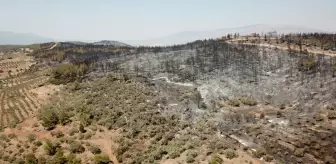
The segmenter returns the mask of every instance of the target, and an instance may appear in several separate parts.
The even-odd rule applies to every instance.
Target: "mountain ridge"
[[[222,36],[226,35],[230,33],[238,33],[242,35],[245,35],[253,33],[265,33],[273,31],[278,31],[276,32],[280,34],[297,33],[324,32],[330,32],[318,29],[301,26],[293,25],[280,25],[258,24],[254,24],[256,25],[251,25],[238,27],[234,28],[224,28],[212,30],[187,31],[184,31],[173,34],[166,36],[143,40],[123,41],[132,45],[151,45],[149,46],[158,45],[168,45],[181,44],[198,40],[214,38],[218,38]]]
[[[29,33],[17,33],[9,31],[0,31],[0,45],[26,45],[38,43],[52,42],[55,40],[50,38],[40,36],[35,34]]]

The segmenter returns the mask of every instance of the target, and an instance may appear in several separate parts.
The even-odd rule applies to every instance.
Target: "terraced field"
[[[36,94],[30,91],[32,89],[40,86],[48,80],[48,78],[42,74],[42,72],[29,73],[25,72],[17,75],[8,77],[0,80],[0,109],[1,115],[0,124],[0,128],[11,127],[15,126],[16,124],[21,122],[25,119],[33,114],[37,110],[41,107],[41,103],[38,99]]]

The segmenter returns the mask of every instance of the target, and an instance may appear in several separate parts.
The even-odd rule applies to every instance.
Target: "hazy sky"
[[[257,24],[278,24],[297,25],[325,30],[329,30],[336,31],[336,0],[0,0],[0,31],[7,31],[31,33],[56,39],[87,40],[99,40],[103,39],[126,40],[146,39],[163,36],[178,32],[192,30],[205,30],[236,27]]]

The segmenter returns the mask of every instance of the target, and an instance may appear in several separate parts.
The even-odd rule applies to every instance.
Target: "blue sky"
[[[329,30],[336,31],[336,0],[0,0],[0,31],[10,31],[17,32],[32,33],[56,39],[85,40],[99,40],[104,39],[127,40],[147,39],[164,36],[183,31],[196,30],[206,30],[236,27],[258,24],[276,24],[297,25],[325,30]]]

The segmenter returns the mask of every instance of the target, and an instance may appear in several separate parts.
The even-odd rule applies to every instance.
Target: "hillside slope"
[[[1,136],[0,149],[4,154],[0,157],[0,163],[11,163],[15,160],[40,160],[43,156],[46,163],[54,163],[61,160],[65,163],[107,163],[111,160],[115,163],[229,163],[308,163],[314,164],[335,162],[336,126],[336,77],[336,57],[328,55],[314,54],[304,51],[285,50],[246,44],[233,44],[224,39],[199,41],[170,47],[123,47],[61,43],[56,47],[47,51],[41,50],[30,54],[38,62],[34,67],[43,71],[50,67],[52,71],[41,74],[48,77],[48,82],[31,86],[35,90],[49,83],[63,87],[47,100],[48,104],[39,110],[36,118],[24,120],[26,107],[34,104],[33,94],[26,99],[20,92],[30,88],[21,84],[27,74],[23,69],[21,80],[13,75],[5,81],[4,92],[0,93],[1,102],[0,108],[6,120],[3,124],[4,132]],[[332,41],[333,35],[309,35],[309,44],[313,44],[321,39]],[[4,67],[15,67],[14,63],[5,62]],[[297,36],[288,36],[285,40],[295,39]],[[328,44],[328,49],[334,48],[334,44]],[[19,102],[15,96],[22,98]]]

